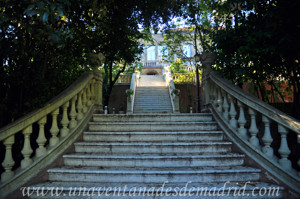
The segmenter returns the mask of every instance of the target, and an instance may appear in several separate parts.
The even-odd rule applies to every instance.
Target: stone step
[[[136,94],[138,95],[145,94],[150,94],[148,93],[155,94],[167,94],[165,95],[169,94],[169,90],[167,89],[161,89],[159,90],[136,90]]]
[[[135,98],[135,102],[138,101],[155,101],[160,102],[166,100],[170,102],[171,102],[170,99],[169,95],[165,96],[158,95],[156,96],[150,95],[152,96],[148,95],[150,96],[141,96],[137,95]]]
[[[155,99],[141,98],[137,98],[139,99],[135,99],[134,104],[146,105],[147,104],[154,104],[158,105],[163,104],[171,104],[171,100],[167,99],[159,98],[161,99]]]
[[[146,114],[161,113],[171,113],[174,111],[170,110],[160,110],[156,109],[158,110],[134,110],[133,113],[142,113]]]
[[[149,91],[154,90],[152,91],[161,90],[168,90],[170,89],[166,86],[162,86],[158,87],[160,86],[153,87],[149,86],[150,87],[139,87],[139,85],[136,89],[136,91]]]
[[[166,142],[160,143],[138,142],[133,143],[113,142],[106,143],[100,142],[80,142],[74,143],[75,148],[75,152],[80,153],[94,153],[117,154],[121,154],[119,153],[126,154],[152,154],[156,153],[160,155],[165,153],[172,154],[179,154],[186,153],[191,154],[191,153],[195,154],[214,153],[231,153],[232,142],[218,142],[214,141],[212,142],[206,141],[208,142],[189,143],[183,142]]]
[[[152,98],[142,97],[137,97],[134,102],[137,103],[144,103],[148,102],[152,103],[156,103],[158,104],[168,102],[166,103],[171,103],[171,101],[169,97],[160,97],[154,98],[150,97]]]
[[[136,98],[134,104],[144,105],[149,104],[154,104],[158,105],[165,104],[171,104],[171,101],[168,99],[152,99],[144,98],[146,99],[138,98],[137,100]]]
[[[138,106],[143,107],[143,106],[148,107],[154,106],[155,107],[165,107],[166,105],[170,105],[168,106],[172,105],[171,102],[166,102],[166,101],[162,103],[157,104],[159,103],[148,102],[146,103],[134,103],[134,106]]]
[[[197,131],[206,130],[210,131],[213,130],[217,130],[217,124],[214,122],[125,122],[92,122],[87,123],[89,127],[89,131],[118,131],[116,132],[123,131]]]
[[[164,111],[171,111],[173,110],[171,105],[167,105],[163,106],[162,107],[153,105],[151,106],[145,106],[145,107],[137,105],[138,106],[134,106],[134,110],[146,110],[153,111],[151,110]]]
[[[184,122],[191,122],[208,121],[212,121],[212,115],[208,113],[195,113],[191,114],[187,113],[183,113],[179,114],[151,114],[153,115],[146,114],[148,115],[142,114],[133,114],[129,115],[111,114],[106,115],[102,114],[94,114],[93,117],[93,121],[98,122],[108,122],[112,121],[127,122],[150,122],[148,121],[157,122],[175,122],[179,121]]]
[[[163,182],[157,183],[106,183],[84,182],[48,182],[35,185],[29,187],[30,198],[35,199],[40,199],[41,197],[44,199],[72,199],[76,198],[89,199],[130,199],[134,198],[153,199],[153,198],[160,199],[204,198],[207,199],[231,199],[235,198],[252,199],[268,199],[283,198],[283,192],[284,188],[276,185],[260,182],[233,182],[197,183],[189,181],[182,183],[174,183],[167,181]],[[40,190],[39,194],[37,194],[37,190]],[[44,189],[43,196],[41,194]],[[57,195],[53,194],[57,191]]]
[[[223,138],[223,131],[190,131],[186,132],[83,132],[83,141],[108,142],[113,142],[111,141],[120,142],[177,142],[186,142],[221,141]]]
[[[91,167],[73,168],[67,167],[48,169],[48,176],[50,181],[75,182],[94,182],[105,183],[114,182],[125,183],[129,182],[136,183],[159,183],[167,181],[179,183],[186,183],[187,179],[192,182],[228,182],[234,181],[239,182],[256,181],[260,179],[260,175],[261,170],[257,169],[239,166],[232,167],[225,167],[219,168],[211,167],[189,168],[176,168],[175,171],[173,167],[169,168],[150,168],[140,169],[136,168],[118,169],[100,169],[97,167]]]
[[[130,167],[139,168],[141,167],[146,168],[173,167],[189,167],[216,166],[239,166],[243,165],[244,161],[244,155],[234,154],[229,154],[223,155],[219,154],[201,155],[181,155],[171,156],[165,155],[161,156],[153,155],[149,156],[141,155],[143,156],[129,155],[115,155],[87,154],[75,154],[71,155],[63,155],[65,166],[90,166],[110,168],[110,167],[117,168],[121,168]]]
[[[133,112],[136,113],[172,113],[172,109],[171,108],[167,109],[158,108],[146,109],[138,108],[140,109],[134,108]]]

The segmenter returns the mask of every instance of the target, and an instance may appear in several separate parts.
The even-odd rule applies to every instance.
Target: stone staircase
[[[159,75],[141,75],[141,80],[140,78],[139,83],[136,88],[136,92],[135,96],[133,112],[136,113],[172,113],[173,111],[171,101],[169,94],[169,90],[167,86],[163,76]]]
[[[48,170],[48,182],[32,186],[30,188],[48,190],[54,187],[59,194],[52,196],[49,191],[43,198],[165,198],[258,198],[260,189],[264,193],[273,187],[279,190],[279,196],[270,195],[261,198],[282,198],[283,187],[261,182],[261,170],[247,166],[244,161],[244,155],[232,152],[232,143],[224,140],[223,132],[219,130],[217,124],[213,121],[212,114],[202,114],[156,114],[108,115],[94,114],[91,122],[89,122],[87,131],[83,132],[83,140],[75,143],[75,153],[63,155],[64,166],[60,168],[52,168]],[[41,198],[35,194],[32,194],[30,198]]]

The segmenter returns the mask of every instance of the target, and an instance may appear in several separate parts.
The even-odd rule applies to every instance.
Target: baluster
[[[14,176],[14,172],[12,170],[13,165],[14,167],[15,161],[13,160],[12,153],[12,146],[15,142],[15,138],[14,135],[9,136],[11,137],[6,138],[3,142],[6,151],[5,152],[5,158],[2,163],[2,165],[5,170],[1,175],[1,182],[7,181],[8,180]]]
[[[279,124],[278,125],[278,131],[281,135],[281,143],[280,147],[278,151],[281,157],[280,161],[279,159],[279,163],[283,168],[287,169],[291,169],[291,162],[288,158],[288,157],[291,152],[288,146],[287,140],[287,136],[288,132],[286,128]]]
[[[217,92],[217,97],[218,95],[217,100],[217,107],[218,105],[217,109],[219,113],[222,113],[222,98],[221,89],[219,88]]]
[[[238,131],[241,136],[246,139],[248,138],[247,133],[247,131],[244,126],[245,126],[246,122],[247,122],[245,118],[244,109],[244,105],[239,101],[238,100],[239,113],[239,117],[238,122],[239,126]]]
[[[39,127],[39,134],[37,140],[36,138],[36,142],[37,142],[39,146],[36,150],[36,156],[39,157],[46,153],[47,150],[46,149],[44,146],[47,141],[46,137],[45,136],[44,127],[47,121],[47,117],[45,117],[43,118],[38,121]]]
[[[59,113],[59,109],[56,110],[51,113],[52,117],[52,125],[50,130],[52,137],[50,139],[50,147],[54,146],[59,142],[59,138],[57,136],[58,132],[59,134],[59,129],[57,123],[57,117]]]
[[[27,167],[31,165],[32,163],[32,159],[30,157],[33,151],[31,147],[30,140],[30,136],[32,133],[32,125],[29,126],[22,130],[22,132],[24,136],[24,143],[23,148],[21,152],[22,153],[24,158],[21,162],[21,167],[22,169]]]
[[[228,97],[230,101],[230,109],[229,113],[230,117],[230,125],[235,131],[237,128],[237,122],[236,117],[237,113],[235,109],[234,100],[232,96],[230,95],[228,95]]]
[[[256,115],[255,111],[251,108],[249,106],[249,113],[251,120],[250,128],[249,129],[250,135],[249,142],[255,147],[259,147],[259,141],[257,137],[257,134],[259,131],[256,124]]]
[[[264,147],[262,149],[263,153],[267,155],[267,156],[272,158],[273,156],[273,148],[270,146],[273,140],[270,132],[270,121],[267,117],[263,115],[262,118],[262,122],[263,120],[265,129],[264,131],[264,137],[263,135],[262,140],[264,143]]]
[[[67,135],[69,132],[68,126],[69,122],[67,110],[69,106],[69,102],[67,102],[62,106],[63,108],[63,114],[62,118],[61,123],[63,127],[60,131],[61,135],[61,137],[63,137],[67,136]]]
[[[82,99],[83,107],[83,111],[81,112],[86,113],[87,111],[87,101],[86,90],[88,90],[84,88],[83,91],[83,101]]]
[[[224,118],[227,122],[229,119],[229,111],[228,113],[229,105],[227,100],[227,96],[225,92],[223,93],[224,95],[223,110],[224,110],[223,115]]]
[[[83,106],[82,99],[83,93],[81,92],[83,91],[79,92],[77,99],[78,99],[77,102],[77,121],[81,120],[83,117],[83,112],[82,114]]]
[[[74,128],[77,124],[77,123],[76,119],[75,119],[77,115],[75,107],[76,99],[77,101],[77,96],[74,96],[71,101],[71,110],[69,115],[70,115],[71,120],[69,126],[70,128]]]
[[[87,88],[87,107],[91,106],[92,102],[91,101],[91,94],[90,87],[90,83],[88,83]]]

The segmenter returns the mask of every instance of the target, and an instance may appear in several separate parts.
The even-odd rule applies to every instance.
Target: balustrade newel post
[[[69,106],[69,101],[67,102],[62,106],[63,108],[63,116],[61,122],[61,123],[63,127],[60,131],[61,135],[61,137],[64,137],[68,135],[69,131],[68,126],[69,122],[67,110]]]
[[[233,98],[231,95],[228,95],[230,102],[230,109],[229,113],[230,117],[230,122],[229,122],[231,127],[235,130],[237,129],[237,122],[236,118],[237,112],[236,112],[234,103]]]
[[[259,131],[256,124],[256,112],[251,108],[249,108],[249,113],[251,120],[250,129],[249,127],[250,136],[249,141],[252,145],[253,146],[257,148],[259,148],[259,141],[257,137],[257,135]]]
[[[5,171],[1,174],[1,182],[4,182],[8,180],[14,176],[14,172],[12,171],[13,165],[14,167],[15,161],[13,160],[12,153],[12,146],[15,142],[15,138],[14,135],[12,135],[4,140],[3,143],[5,147],[5,157],[2,163],[2,165]]]
[[[239,126],[238,131],[242,138],[247,139],[248,139],[247,132],[247,131],[244,126],[245,126],[246,122],[247,122],[245,118],[244,109],[244,105],[239,101],[237,102],[239,109],[239,117],[238,122]]]
[[[21,168],[23,169],[31,165],[32,163],[32,159],[30,157],[33,151],[31,147],[30,140],[30,136],[32,133],[32,125],[29,126],[22,130],[22,132],[24,136],[24,143],[23,148],[21,152],[24,158],[21,162]]]
[[[262,140],[264,143],[264,147],[262,149],[263,153],[265,153],[268,157],[272,158],[274,153],[274,151],[272,147],[270,146],[273,140],[271,135],[270,128],[270,121],[266,116],[262,116],[262,120],[264,124],[265,129],[264,132],[264,137],[263,135]]]
[[[42,155],[46,153],[47,150],[46,149],[44,146],[47,141],[46,137],[45,136],[44,128],[47,121],[47,117],[44,117],[38,121],[39,127],[39,134],[37,140],[36,138],[36,142],[37,142],[39,146],[36,150],[36,155],[37,157],[41,157]]]
[[[287,139],[288,130],[284,127],[282,125],[278,124],[278,132],[280,133],[281,137],[281,142],[280,147],[278,151],[281,157],[280,161],[279,159],[279,163],[283,168],[287,169],[291,169],[291,162],[288,158],[288,157],[291,152],[288,146]]]
[[[97,108],[99,111],[103,111],[102,98],[102,86],[103,82],[102,75],[101,71],[96,68],[93,70],[95,81],[95,106],[96,104]]]
[[[51,136],[49,144],[51,148],[52,147],[56,145],[59,141],[59,137],[58,139],[57,134],[59,133],[59,129],[57,123],[57,117],[59,113],[59,109],[57,109],[51,113],[52,117],[52,125],[50,130],[52,137]]]

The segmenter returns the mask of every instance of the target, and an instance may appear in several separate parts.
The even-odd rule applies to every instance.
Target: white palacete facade
[[[156,34],[152,34],[152,36],[154,43],[144,41],[144,40],[140,41],[142,46],[143,44],[144,50],[141,56],[141,61],[143,64],[143,71],[141,71],[145,74],[164,74],[165,68],[166,67],[170,65],[170,61],[178,59],[176,55],[174,55],[168,60],[167,61],[165,57],[169,55],[169,50],[167,45],[165,44],[164,39],[164,33],[158,33]],[[185,41],[187,42],[182,42],[182,44],[179,50],[183,53],[183,55],[185,58],[185,63],[187,66],[188,70],[193,70],[194,66],[194,64],[192,64],[194,55],[196,54],[194,46],[192,41]]]

